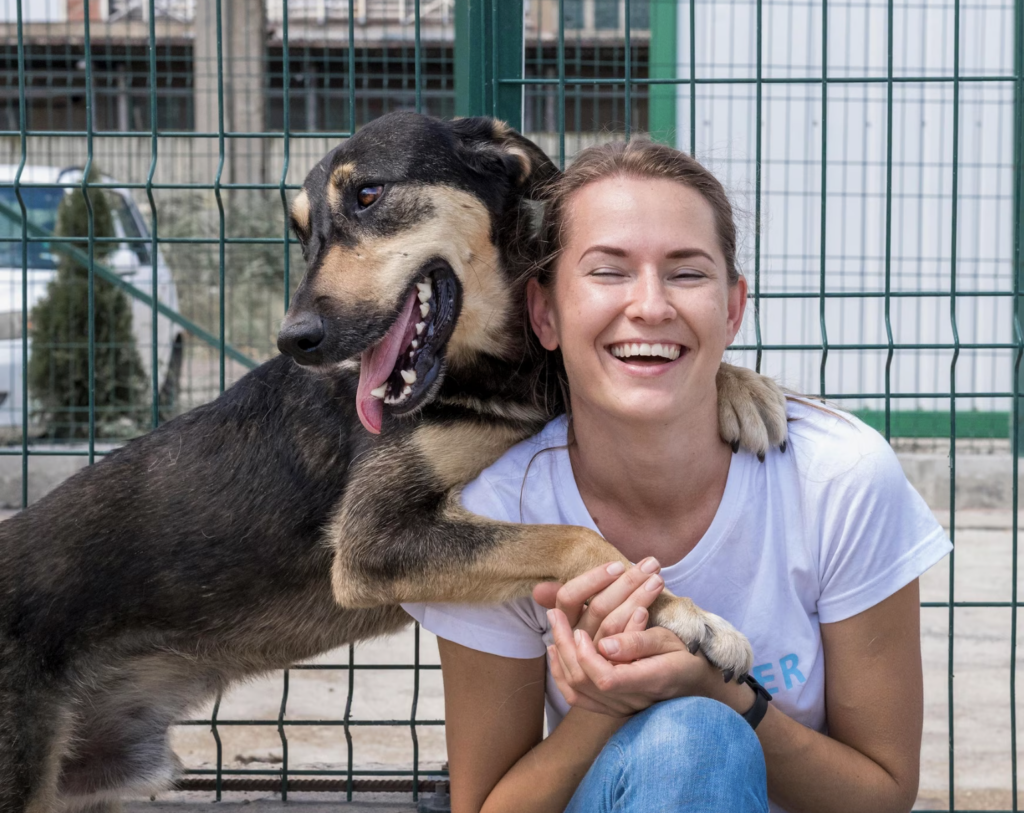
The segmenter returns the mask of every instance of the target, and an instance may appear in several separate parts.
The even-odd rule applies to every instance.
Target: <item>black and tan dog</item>
[[[498,601],[527,594],[539,580],[568,578],[620,555],[596,534],[574,527],[501,525],[461,510],[456,489],[550,418],[537,395],[538,369],[522,331],[521,270],[533,257],[528,198],[556,170],[533,144],[489,118],[449,122],[396,113],[375,121],[320,161],[293,205],[293,227],[301,240],[308,270],[279,335],[282,355],[251,372],[215,401],[181,416],[78,474],[49,496],[0,525],[0,813],[112,806],[122,794],[150,791],[170,781],[176,761],[168,746],[168,726],[234,680],[284,666],[352,641],[395,631],[409,620],[397,604],[403,601]],[[724,366],[719,377],[722,437],[762,452],[786,438],[784,403],[775,385],[750,373]],[[750,667],[749,646],[730,626],[681,599],[664,596],[654,608],[653,618],[705,652],[721,669],[741,673]]]

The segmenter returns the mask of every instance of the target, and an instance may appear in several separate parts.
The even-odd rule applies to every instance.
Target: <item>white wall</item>
[[[810,84],[762,85],[761,291],[767,293],[807,294],[820,292],[822,116],[822,31],[820,3],[763,1],[762,77],[814,79]],[[1012,231],[1013,90],[1011,82],[961,82],[955,287],[960,291],[1001,291],[1005,296],[959,297],[954,311],[961,343],[1011,343]],[[893,83],[892,202],[890,278],[892,292],[949,292],[952,282],[953,84]],[[830,292],[885,291],[887,83],[857,83],[828,85],[825,197],[825,289]],[[756,129],[756,92],[754,84],[697,85],[695,154],[718,173],[742,210],[743,266],[753,287]],[[836,349],[843,344],[886,344],[883,299],[827,299],[825,324],[830,350],[825,367],[825,388],[832,393],[884,392],[886,351]],[[696,77],[756,78],[756,4],[718,1],[696,3]],[[887,70],[887,4],[835,5],[828,19],[828,76],[885,78]],[[953,76],[953,4],[916,4],[895,10],[893,71],[895,77]],[[1013,8],[996,0],[964,1],[961,13],[960,76],[1013,75]],[[890,318],[895,343],[952,343],[953,333],[949,296],[891,299]],[[764,344],[821,345],[820,298],[762,299],[760,328]],[[952,349],[896,351],[890,372],[893,393],[949,393]],[[1009,391],[1012,379],[1012,350],[962,350],[956,365],[957,392]],[[803,392],[820,392],[821,350],[764,351],[763,369]],[[677,75],[688,80],[691,67],[689,6],[679,8]],[[690,86],[684,83],[677,91],[677,146],[691,149]],[[1009,398],[958,398],[958,409],[1009,409]],[[949,409],[949,400],[915,399],[893,401],[893,409]],[[741,341],[755,343],[754,310],[749,311]],[[849,407],[881,407],[881,400],[844,401]],[[753,363],[753,352],[742,352],[743,363]]]

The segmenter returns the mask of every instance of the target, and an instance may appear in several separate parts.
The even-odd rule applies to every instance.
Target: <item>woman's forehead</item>
[[[576,191],[566,211],[566,237],[569,244],[601,237],[601,243],[614,239],[630,242],[656,240],[677,240],[685,238],[703,243],[709,242],[714,249],[719,250],[713,209],[699,192],[677,181],[667,179],[634,177],[619,175],[595,181]]]

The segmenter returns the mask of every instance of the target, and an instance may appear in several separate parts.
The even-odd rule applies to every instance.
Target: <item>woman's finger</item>
[[[553,581],[538,583],[533,589],[532,594],[533,598],[537,603],[546,608],[554,608],[555,606],[557,591],[563,586],[562,582]]]
[[[627,569],[623,561],[615,561],[593,569],[571,580],[558,589],[555,595],[554,608],[562,611],[568,619],[570,626],[575,627],[578,622],[587,601],[615,581]]]
[[[569,705],[576,705],[577,695],[571,684],[569,685],[561,659],[556,646],[552,645],[547,648],[549,661],[549,668],[556,684]]]
[[[603,638],[598,645],[600,653],[608,660],[617,663],[626,663],[640,659],[687,649],[675,634],[664,628],[655,626],[649,629],[628,631]]]
[[[636,591],[645,592],[644,587],[649,583],[658,585],[658,591],[664,583],[662,577],[658,573],[661,565],[652,557],[647,557],[636,566],[628,569],[611,584],[590,599],[585,612],[576,626],[585,630],[593,637],[599,634],[611,634],[601,628],[610,616],[615,615],[620,620],[611,629],[611,633],[620,632],[635,608],[644,602],[634,602]]]
[[[612,713],[619,715],[631,714],[648,706],[652,701],[648,698],[629,689],[624,691],[620,686],[620,681],[616,672],[627,667],[610,663],[600,655],[585,632],[577,631],[576,636],[577,645],[576,649],[577,661],[585,677],[584,681],[574,684],[577,695],[587,697],[609,708]]]
[[[609,716],[624,716],[616,713],[605,704],[583,694],[578,693],[567,682],[561,668],[560,659],[554,646],[549,648],[549,662],[552,674],[559,689],[570,706]]]
[[[557,686],[570,706],[581,708],[593,712],[611,716],[622,716],[623,712],[610,706],[599,695],[595,697],[585,691],[580,691],[572,684],[567,676],[566,670],[557,646],[553,645],[548,647],[549,668]]]
[[[664,590],[664,579],[657,573],[645,577],[631,593],[603,619],[598,629],[592,633],[595,643],[608,636],[618,634],[631,629],[636,629],[636,623],[629,627],[633,617],[639,609],[647,610]],[[586,614],[589,618],[594,604],[593,600]],[[620,582],[627,577],[622,576]],[[580,624],[590,631],[586,625]]]
[[[572,685],[576,686],[585,680],[585,676],[577,661],[576,654],[576,642],[574,638],[574,633],[564,613],[557,609],[547,611],[550,625],[551,624],[555,647],[560,659],[562,668],[566,681]]]
[[[649,612],[647,607],[637,607],[634,611],[622,632],[639,632],[644,631],[647,627],[649,616]]]

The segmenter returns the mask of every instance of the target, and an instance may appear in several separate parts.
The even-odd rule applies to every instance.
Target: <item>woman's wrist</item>
[[[734,679],[728,683],[724,681],[722,672],[708,662],[707,667],[710,673],[707,679],[705,696],[719,701],[728,706],[741,715],[746,713],[754,704],[756,693],[748,684],[740,684]]]

